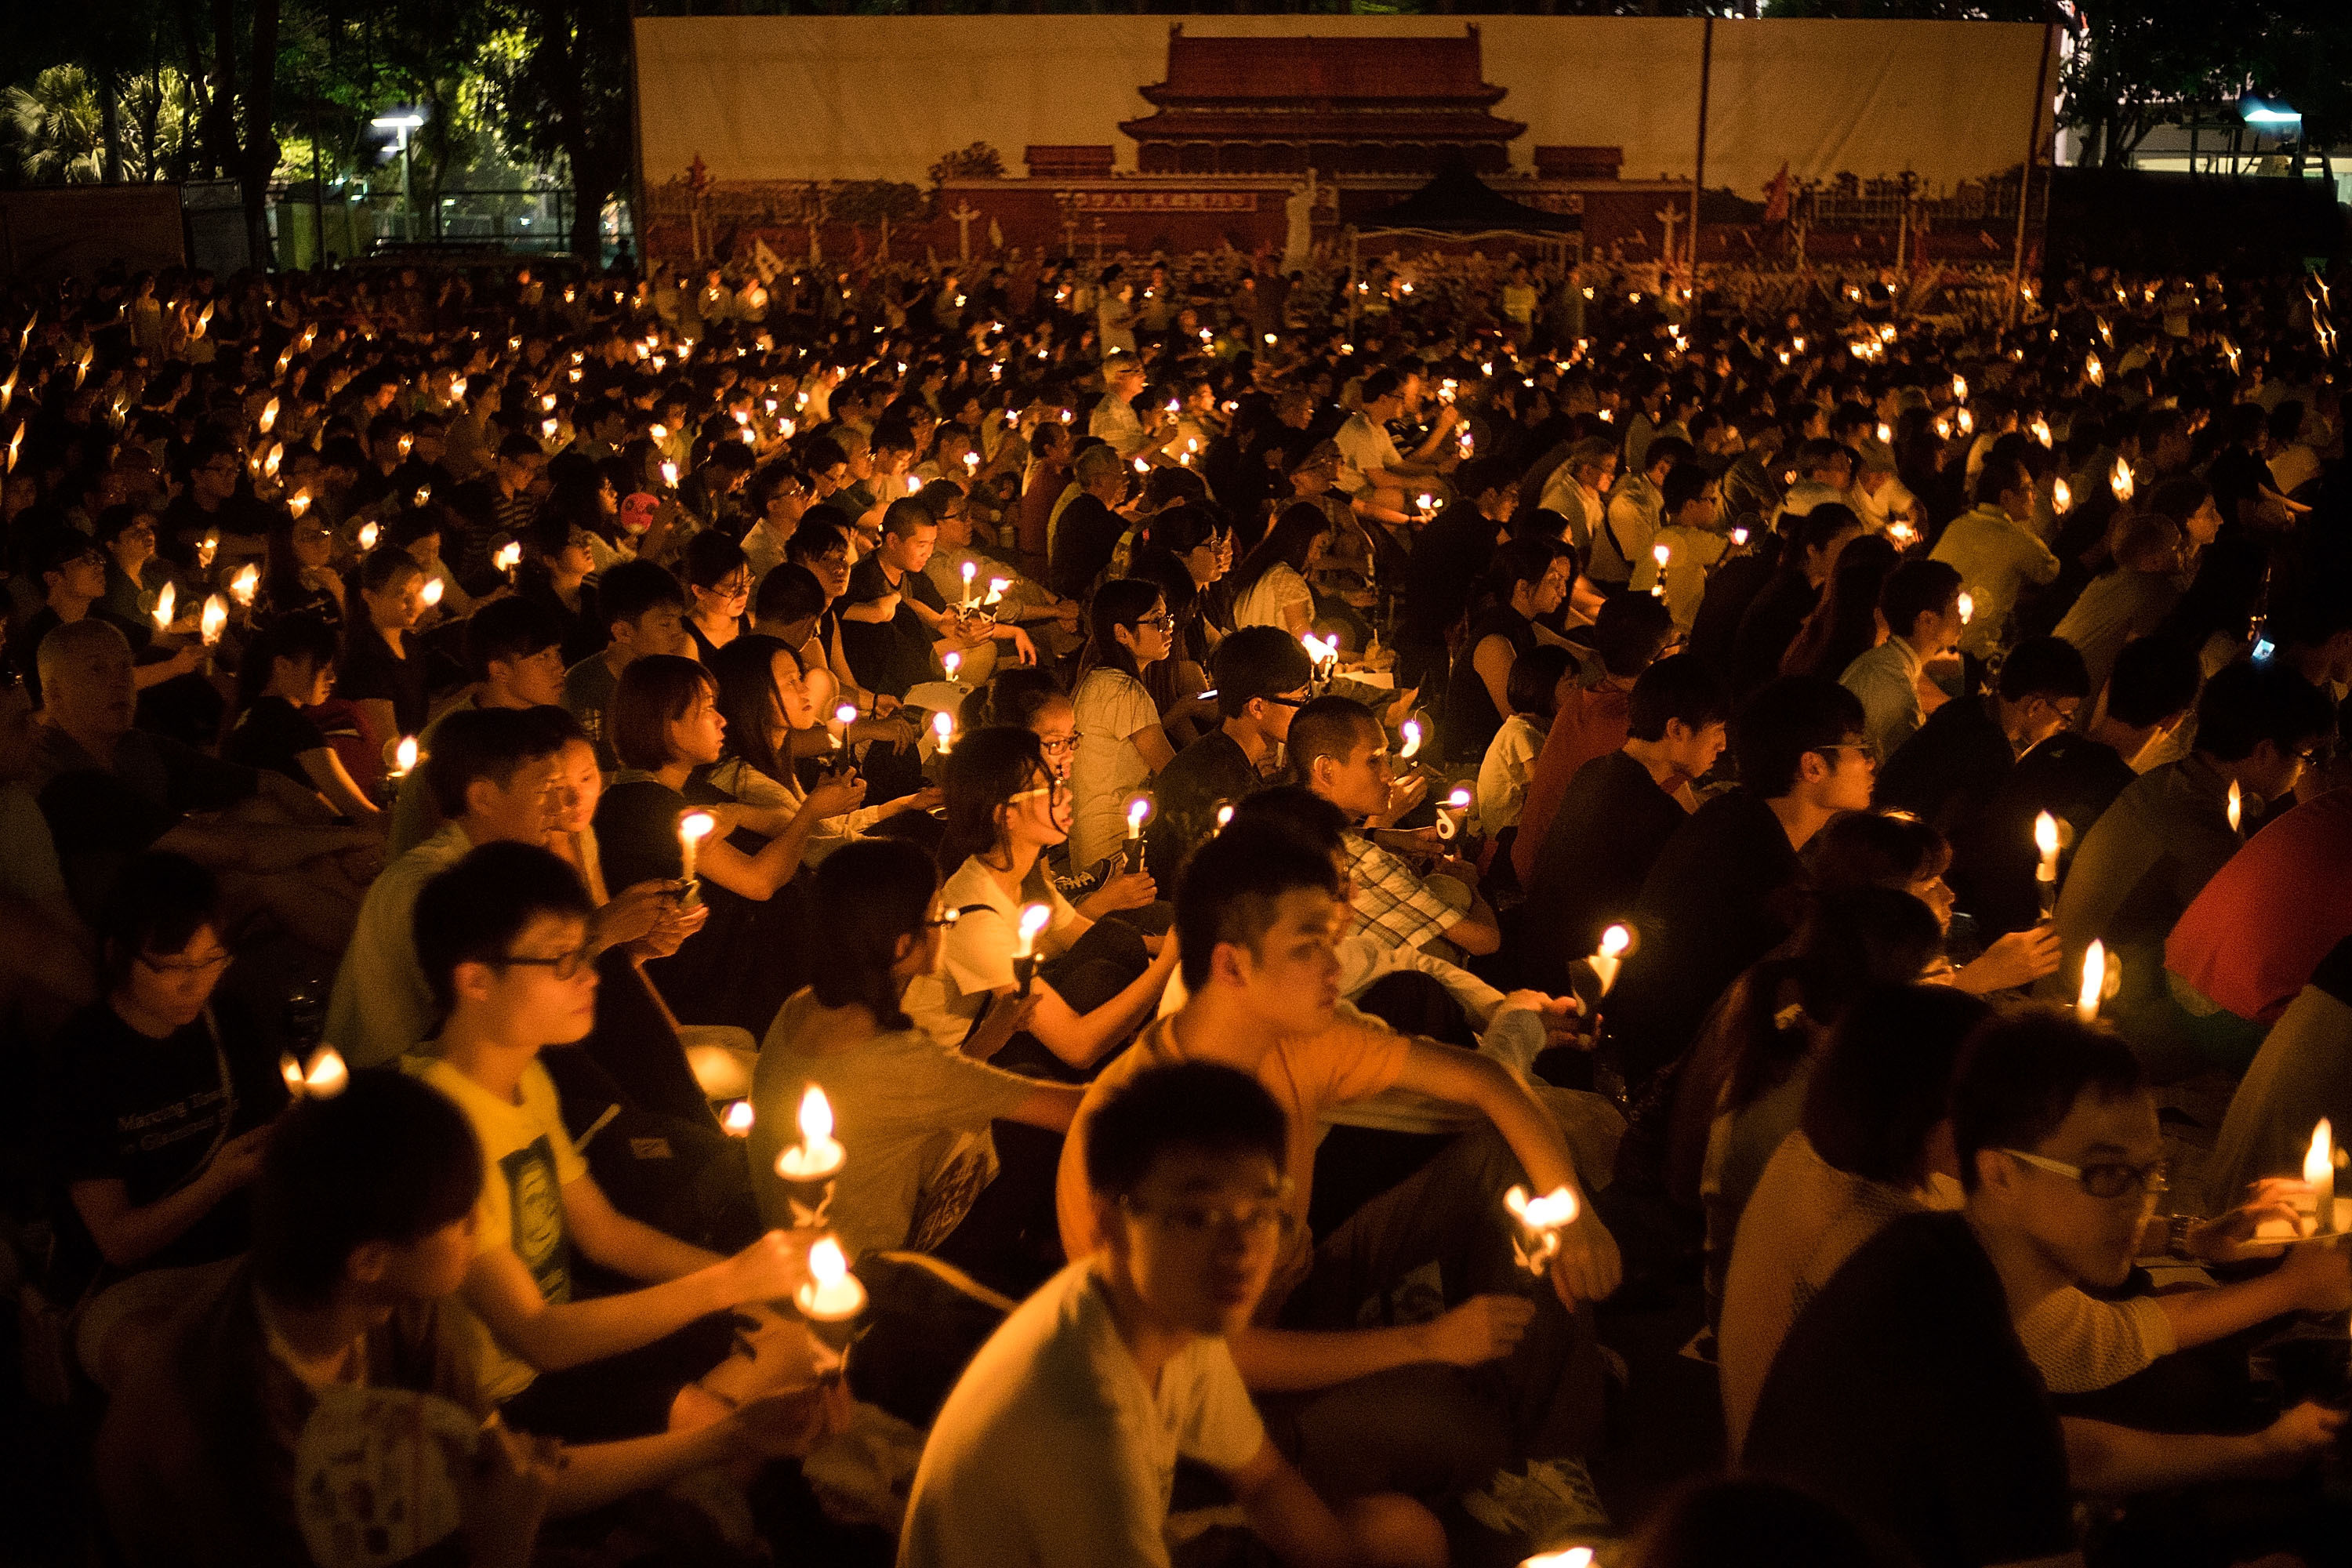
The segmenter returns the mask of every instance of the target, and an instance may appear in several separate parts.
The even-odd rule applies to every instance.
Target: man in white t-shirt
[[[1361,384],[1360,409],[1334,435],[1342,460],[1337,485],[1353,498],[1358,517],[1394,527],[1415,523],[1425,515],[1419,505],[1406,505],[1406,491],[1451,471],[1459,458],[1450,454],[1432,464],[1406,460],[1387,430],[1388,423],[1401,416],[1405,407],[1405,385],[1396,372],[1383,369],[1365,376]]]
[[[1422,1505],[1394,1495],[1360,1498],[1334,1514],[1271,1445],[1232,1358],[1225,1337],[1248,1322],[1295,1218],[1284,1202],[1288,1137],[1284,1111],[1255,1080],[1231,1067],[1192,1061],[1139,1072],[1098,1104],[1087,1149],[1087,1179],[1103,1247],[1061,1272],[1009,1317],[967,1368],[933,1425],[912,1489],[900,1541],[899,1568],[1087,1568],[1167,1564],[1165,1530],[1177,1460],[1186,1458],[1220,1472],[1251,1525],[1286,1564],[1439,1564],[1447,1561],[1444,1531]]]

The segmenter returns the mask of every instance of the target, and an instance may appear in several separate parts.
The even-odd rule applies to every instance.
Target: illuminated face
[[[604,783],[593,745],[583,740],[569,740],[558,758],[554,789],[556,830],[572,835],[590,831]]]
[[[1078,745],[1074,709],[1066,700],[1049,703],[1040,708],[1033,718],[1032,726],[1047,763],[1057,778],[1067,782]]]
[[[552,645],[513,661],[500,661],[507,668],[509,687],[517,699],[528,706],[561,706],[565,670],[561,645]]]
[[[210,924],[199,927],[184,949],[176,952],[142,952],[133,959],[117,988],[118,995],[140,1013],[177,1029],[195,1023],[233,956]]]
[[[667,738],[672,763],[684,761],[697,766],[717,763],[723,752],[726,722],[719,710],[711,687],[707,680],[698,684],[684,712],[670,723]]]
[[[2129,1273],[2143,1225],[2155,1205],[2153,1196],[2129,1186],[2116,1197],[2095,1197],[2077,1179],[2010,1159],[2014,1178],[2011,1212],[2047,1258],[2081,1284],[2110,1287],[2120,1284]],[[2145,1089],[2109,1100],[2086,1091],[2054,1131],[2028,1152],[2089,1172],[2100,1165],[2151,1166],[2165,1158],[2154,1102]]]
[[[793,729],[812,729],[820,721],[815,701],[804,679],[798,660],[789,651],[780,651],[772,656],[771,673],[776,695],[776,710],[784,726]]]
[[[1386,808],[1393,778],[1392,763],[1384,735],[1371,732],[1368,726],[1366,735],[1360,739],[1345,759],[1320,757],[1314,763],[1314,791],[1355,817],[1366,817]]]
[[[508,951],[508,962],[492,967],[486,1000],[498,1016],[545,1045],[571,1044],[585,1037],[593,1027],[599,977],[594,966],[581,957],[588,935],[585,922],[566,915],[543,914],[534,919]]]
[[[1162,1152],[1135,1192],[1117,1200],[1097,1200],[1097,1216],[1109,1250],[1110,1268],[1130,1285],[1157,1327],[1211,1336],[1229,1335],[1245,1326],[1266,1286],[1293,1219],[1286,1206],[1286,1189],[1274,1163],[1262,1154],[1231,1154],[1178,1147]]]
[[[1273,923],[1255,945],[1220,948],[1220,957],[1228,953],[1244,987],[1244,1000],[1254,1016],[1283,1033],[1309,1033],[1327,1026],[1337,1005],[1339,971],[1337,945],[1351,917],[1349,908],[1329,891],[1298,888],[1281,895]]]

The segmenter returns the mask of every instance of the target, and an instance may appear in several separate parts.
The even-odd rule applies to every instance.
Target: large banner
[[[1811,216],[1829,227],[1891,201],[1948,203],[1999,229],[1999,184],[2045,136],[2056,77],[2042,26],[1942,22],[1499,16],[1476,17],[984,16],[929,17],[646,17],[636,22],[641,150],[654,229],[688,218],[690,243],[708,250],[758,205],[762,229],[853,227],[878,244],[887,216],[904,244],[984,246],[992,223],[1003,244],[1087,244],[1116,182],[1129,212],[1150,192],[1188,204],[1151,210],[1199,216],[1166,237],[1282,245],[1288,190],[1304,195],[1323,231],[1408,192],[1454,153],[1514,198],[1586,217],[1587,236],[1664,247],[1666,195],[1698,174],[1703,83],[1708,225]],[[1592,200],[1615,195],[1625,212],[1594,228]],[[1152,224],[1121,221],[1127,244],[1144,241]]]

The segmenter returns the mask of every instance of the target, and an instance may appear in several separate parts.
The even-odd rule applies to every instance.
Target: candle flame
[[[322,1100],[335,1098],[348,1087],[350,1075],[347,1064],[333,1046],[322,1043],[312,1054],[307,1068],[300,1072],[300,1095],[305,1098]],[[282,1068],[292,1066],[290,1057],[282,1064]]]
[[[416,766],[419,752],[417,737],[404,736],[397,742],[394,753],[396,772],[405,775]]]
[[[1032,942],[1045,931],[1052,917],[1051,907],[1043,903],[1033,903],[1024,907],[1020,917],[1020,934],[1024,941]]]
[[[248,607],[252,605],[257,593],[259,579],[258,565],[248,562],[235,574],[230,584],[230,594],[240,606]]]
[[[2108,962],[2103,942],[2094,939],[2084,955],[2081,985],[2077,1004],[2077,1016],[2085,1023],[2095,1021],[2105,991]]]
[[[1956,402],[1965,402],[1969,395],[1969,384],[1965,377],[1955,374],[1952,379],[1951,386],[1953,396]]]
[[[856,710],[854,703],[845,701],[837,706],[833,715],[835,721],[845,725],[855,721],[856,717]]]
[[[2303,1164],[2303,1179],[2319,1190],[2323,1201],[2332,1194],[2335,1162],[2331,1121],[2323,1117],[2315,1125]]]
[[[1000,603],[1003,595],[1012,585],[1012,580],[992,577],[988,593],[984,601],[985,605],[994,605]]]
[[[2230,826],[2233,833],[2240,829],[2242,812],[2242,795],[2241,785],[2233,781],[2230,786],[2227,800],[2227,816]]]
[[[2044,811],[2037,816],[2034,826],[2034,839],[2038,851],[2045,859],[2056,856],[2060,846],[2059,828],[2053,814]]]
[[[1958,595],[1957,606],[1959,616],[1965,626],[1972,620],[1974,606],[1973,595],[1964,591]]]
[[[445,595],[445,584],[441,578],[434,577],[424,583],[420,596],[425,606],[430,608],[439,605]]]
[[[1523,1560],[1518,1568],[1592,1568],[1595,1554],[1591,1547],[1576,1546],[1555,1552],[1546,1552]]]
[[[358,542],[362,550],[366,551],[373,549],[380,536],[380,527],[375,521],[370,521],[362,526],[359,531]]]
[[[2110,484],[2117,501],[2127,501],[2132,499],[2136,487],[2133,474],[2127,463],[2118,456],[2110,475]]]
[[[839,1241],[827,1236],[811,1246],[807,1261],[809,1273],[817,1291],[822,1292],[843,1279],[848,1270],[845,1257]]]
[[[797,1113],[797,1123],[804,1145],[821,1144],[831,1140],[835,1123],[829,1101],[820,1087],[811,1084],[805,1090]],[[838,1260],[837,1246],[835,1253]]]
[[[521,556],[521,548],[519,542],[510,541],[493,552],[492,563],[499,572],[512,572],[519,566]]]
[[[1601,938],[1598,951],[1603,956],[1616,958],[1623,956],[1632,945],[1633,934],[1629,927],[1622,924],[1613,924],[1605,930]]]
[[[1215,818],[1217,829],[1221,830],[1229,825],[1234,815],[1234,808],[1230,803],[1218,806]]]
[[[1129,801],[1126,815],[1130,837],[1138,833],[1144,823],[1151,815],[1152,806],[1149,797],[1139,795]]]
[[[1574,1222],[1580,1211],[1575,1194],[1564,1185],[1540,1196],[1530,1197],[1524,1187],[1514,1185],[1505,1194],[1505,1205],[1514,1217],[1532,1228],[1558,1229]]]
[[[173,621],[178,590],[173,583],[168,581],[159,589],[152,617],[159,631],[168,629]]]
[[[950,743],[954,729],[954,720],[952,715],[944,710],[934,714],[931,726],[940,751],[945,751]]]
[[[1471,805],[1473,797],[1471,790],[1466,786],[1457,786],[1447,797],[1447,806],[1456,809],[1465,809]]]
[[[739,1137],[748,1136],[754,1124],[755,1113],[750,1100],[738,1100],[729,1104],[722,1117],[722,1127],[729,1135]]]
[[[2084,365],[2085,379],[2094,386],[2104,385],[2104,366],[2098,354],[2093,353],[2086,355]]]
[[[280,400],[273,395],[265,405],[260,415],[257,426],[260,433],[266,434],[270,431],[278,416],[280,407]]]
[[[2065,479],[2062,478],[2053,480],[2053,510],[2055,514],[2063,515],[2071,509],[2072,500],[2071,487]]]
[[[1414,757],[1423,743],[1423,731],[1418,720],[1407,719],[1401,727],[1402,742],[1398,754],[1400,760],[1410,760]]]
[[[716,830],[716,817],[709,812],[692,812],[680,818],[678,832],[682,843],[690,846],[698,845]]]
[[[1671,546],[1664,542],[1654,545],[1652,552],[1654,560],[1658,567],[1663,569],[1669,564],[1672,553]]]
[[[952,683],[957,679],[962,658],[960,653],[951,651],[942,655],[942,665],[948,679]]]
[[[677,486],[678,476],[678,466],[673,461],[664,461],[659,468],[665,485],[673,489]]]
[[[211,647],[216,644],[225,627],[228,613],[226,604],[218,594],[207,597],[203,607],[200,623],[202,640],[205,646]]]

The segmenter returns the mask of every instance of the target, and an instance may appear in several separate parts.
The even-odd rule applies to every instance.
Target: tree
[[[493,116],[505,144],[543,163],[561,158],[569,169],[575,197],[569,244],[572,252],[591,260],[601,257],[601,216],[604,202],[625,184],[630,167],[630,16],[625,0],[504,0],[510,26],[503,42],[484,57]]]
[[[2057,14],[2073,34],[2075,47],[2062,74],[2064,123],[2084,132],[2085,162],[2124,168],[2149,132],[2194,104],[2217,96],[2235,97],[2231,84],[2243,80],[2248,46],[2265,24],[2259,13],[2266,7],[2236,0],[2058,0]]]
[[[77,65],[58,65],[41,71],[30,86],[7,89],[5,108],[14,132],[24,173],[36,182],[93,183],[104,177],[99,98],[86,72]]]

